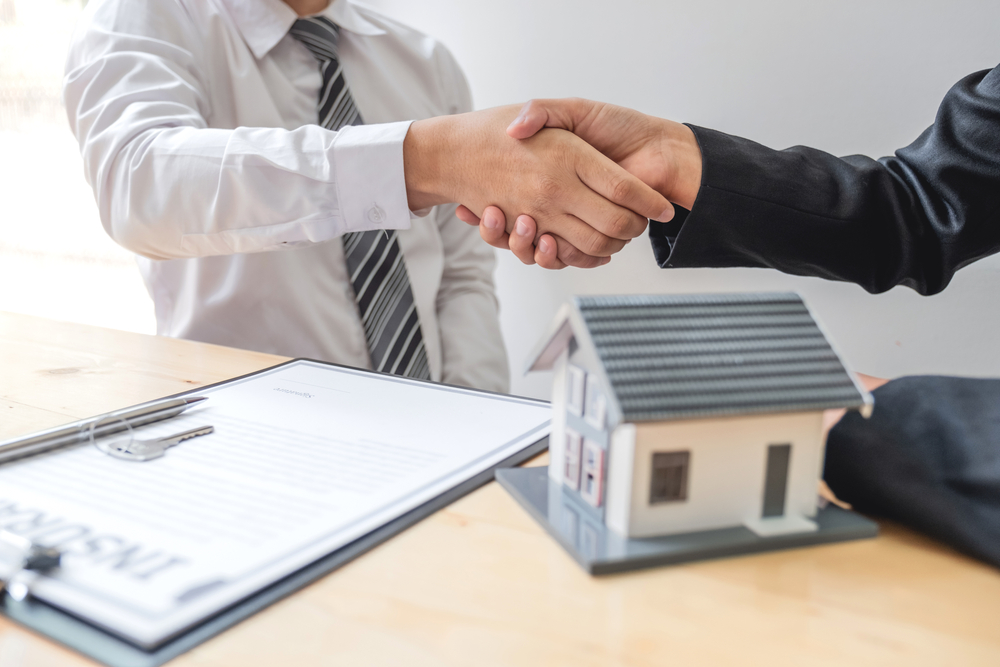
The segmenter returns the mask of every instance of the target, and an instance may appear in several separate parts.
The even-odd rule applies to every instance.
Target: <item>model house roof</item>
[[[530,365],[530,369],[551,368],[555,358],[574,340],[598,365],[620,417],[629,422],[713,416],[864,407],[871,405],[871,397],[848,371],[799,295],[790,293],[577,297],[560,313]]]

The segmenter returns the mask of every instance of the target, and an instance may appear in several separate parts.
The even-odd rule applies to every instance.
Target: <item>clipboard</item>
[[[110,667],[155,667],[181,655],[247,618],[353,560],[427,517],[494,479],[496,469],[516,466],[545,451],[548,446],[548,436],[544,436],[512,455],[463,481],[437,496],[373,530],[361,537],[261,589],[204,620],[200,623],[150,650],[145,649],[98,627],[83,619],[33,597],[19,602],[4,594],[0,601],[0,614],[39,634]],[[303,361],[332,367],[349,368],[353,373],[361,370],[336,364],[306,359],[295,359],[258,371],[174,395],[180,398]],[[463,391],[502,396],[494,392],[455,387]],[[387,375],[374,371],[362,371],[376,375]],[[544,406],[546,401],[532,401]]]

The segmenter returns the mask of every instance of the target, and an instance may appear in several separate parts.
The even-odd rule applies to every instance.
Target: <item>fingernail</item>
[[[655,220],[666,223],[670,221],[674,216],[674,209],[671,205],[661,213]]]
[[[484,215],[483,219],[483,223],[488,229],[495,230],[499,229],[504,223],[504,221],[494,216],[488,216]]]
[[[510,123],[509,128],[511,128],[524,122],[525,118],[524,113],[520,114]]]
[[[547,254],[552,251],[551,244],[547,238],[543,237],[543,238],[539,240],[538,248],[543,254]]]
[[[519,236],[527,236],[528,232],[528,228],[526,224],[522,221],[518,219],[515,225],[515,233]]]

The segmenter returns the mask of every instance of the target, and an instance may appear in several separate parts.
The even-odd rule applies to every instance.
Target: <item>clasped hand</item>
[[[579,99],[533,100],[524,105],[505,131],[534,155],[521,163],[496,164],[501,168],[525,169],[534,188],[492,199],[481,188],[474,199],[459,199],[458,217],[470,224],[479,226],[482,238],[493,247],[511,250],[522,262],[556,270],[568,265],[585,268],[604,264],[630,239],[644,232],[646,217],[665,222],[674,216],[670,201],[689,209],[696,198],[701,179],[701,155],[693,132],[684,125],[617,106]]]
[[[500,226],[504,235],[514,229],[518,215],[528,215],[536,232],[574,249],[579,266],[594,266],[607,262],[609,257],[645,230],[648,218],[666,221],[673,217],[673,207],[665,197],[572,132],[561,129],[538,128],[527,137],[513,137],[504,130],[516,119],[519,107],[513,106],[413,122],[404,143],[404,169],[410,209],[417,210],[447,202],[461,202],[467,221],[483,215]]]

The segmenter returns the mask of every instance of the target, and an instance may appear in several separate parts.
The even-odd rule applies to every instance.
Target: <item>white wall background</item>
[[[649,113],[749,137],[777,149],[801,143],[839,154],[860,153],[878,157],[909,143],[933,120],[938,103],[951,85],[965,74],[1000,63],[1000,4],[994,0],[915,1],[911,0],[757,0],[687,0],[506,0],[498,3],[467,0],[364,0],[385,13],[440,39],[455,53],[467,73],[479,108],[543,97],[581,96],[629,106]],[[943,294],[926,299],[902,287],[875,297],[855,286],[787,276],[764,270],[657,270],[648,242],[636,239],[606,267],[590,271],[568,270],[555,273],[521,265],[507,253],[501,256],[497,277],[515,393],[548,397],[549,377],[521,375],[525,358],[560,303],[572,294],[793,289],[803,293],[848,359],[858,371],[891,377],[914,372],[1000,376],[1000,298],[1000,256],[964,268]]]

